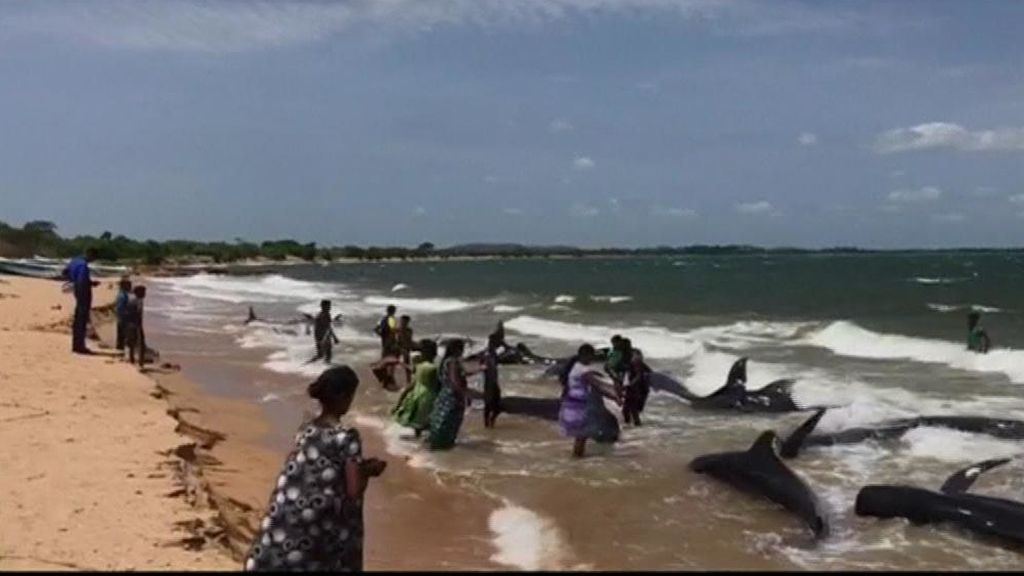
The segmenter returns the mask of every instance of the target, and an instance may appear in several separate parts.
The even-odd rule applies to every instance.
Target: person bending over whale
[[[613,383],[605,379],[600,373],[599,369],[594,366],[596,353],[592,345],[584,344],[579,349],[576,358],[566,376],[559,414],[559,422],[563,434],[574,439],[572,454],[573,458],[583,458],[585,451],[586,441],[591,438],[598,439],[602,436],[604,415],[607,410],[604,406],[602,396],[608,397],[621,406],[622,402],[621,396],[615,391]]]

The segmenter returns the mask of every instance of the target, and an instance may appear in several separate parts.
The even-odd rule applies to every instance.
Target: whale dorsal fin
[[[940,489],[940,491],[946,494],[954,494],[966,492],[972,486],[975,481],[982,473],[1009,462],[1010,458],[996,459],[988,460],[974,464],[955,473],[946,480]]]
[[[749,449],[748,454],[763,456],[772,458],[776,457],[776,445],[777,435],[772,431],[766,431],[761,433]]]
[[[780,451],[780,455],[784,458],[789,459],[797,457],[806,439],[813,431],[826,412],[826,408],[821,408],[792,432],[783,442]]]
[[[726,383],[718,389],[705,397],[710,398],[726,392],[733,389],[745,390],[745,385],[747,378],[746,366],[747,358],[742,356],[732,365],[728,374]]]

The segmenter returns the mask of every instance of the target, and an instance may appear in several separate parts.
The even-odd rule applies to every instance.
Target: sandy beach
[[[0,373],[4,393],[0,406],[0,458],[6,465],[0,484],[0,569],[87,569],[91,570],[230,569],[237,565],[224,551],[197,538],[189,527],[212,526],[209,513],[194,508],[181,496],[175,451],[189,440],[175,432],[176,422],[166,416],[166,404],[151,395],[153,382],[130,367],[103,355],[89,357],[70,354],[69,336],[61,329],[73,304],[71,295],[61,292],[59,282],[5,277],[0,285]],[[105,284],[95,295],[100,306],[113,300],[113,290]]]
[[[5,392],[0,408],[0,457],[8,465],[0,483],[1,500],[13,503],[0,509],[0,569],[238,570],[286,452],[292,428],[273,428],[264,407],[239,397],[247,384],[245,366],[201,365],[183,371],[174,358],[164,355],[143,373],[112,357],[113,328],[110,310],[114,295],[113,283],[106,281],[96,289],[93,319],[100,340],[89,341],[97,356],[71,355],[68,328],[73,299],[57,282],[4,276],[0,282],[0,376]],[[388,454],[378,429],[360,425],[366,453],[388,460],[388,471],[369,487],[366,505],[366,569],[493,569],[501,566],[490,561],[495,551],[488,538],[488,518],[497,503],[438,484],[430,474],[410,467],[403,458]],[[361,370],[361,395],[383,394],[367,370]],[[150,338],[160,348],[159,333]]]

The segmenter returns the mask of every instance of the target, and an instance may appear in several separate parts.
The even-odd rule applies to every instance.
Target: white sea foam
[[[558,304],[566,304],[575,302],[576,297],[571,295],[562,294],[555,297],[554,302]]]
[[[595,302],[599,302],[608,303],[614,304],[633,300],[633,297],[629,296],[600,295],[599,295],[591,296],[590,295],[590,299]]]
[[[391,292],[396,292],[408,289],[410,287],[406,284],[402,283],[398,283],[392,287]]]
[[[1000,313],[1004,311],[997,307],[981,305],[980,304],[964,305],[952,305],[937,303],[927,303],[926,306],[930,309],[942,313],[949,313],[968,309],[968,308],[974,311],[985,313]]]
[[[505,500],[502,507],[490,514],[488,524],[493,536],[492,542],[498,551],[490,558],[497,563],[527,571],[566,569],[565,552],[567,548],[560,530],[550,519],[543,517],[532,511]]]
[[[159,281],[169,286],[172,291],[197,298],[234,303],[271,303],[283,300],[306,301],[332,297],[345,292],[341,285],[321,284],[293,279],[278,275],[244,277],[213,275],[201,273],[190,277],[160,279]]]
[[[396,305],[400,314],[402,310],[424,313],[447,313],[467,309],[476,305],[471,302],[449,298],[399,298],[375,296],[368,296],[362,299],[364,303],[380,306]]]
[[[912,282],[925,285],[933,285],[950,284],[964,281],[968,279],[966,278],[931,277],[913,277],[908,280]]]
[[[951,463],[971,463],[982,459],[1012,457],[1021,453],[1019,442],[1003,440],[984,435],[937,427],[917,427],[902,435],[901,440],[910,456],[921,458],[930,458]]]
[[[1015,383],[1024,383],[1024,351],[1004,348],[995,349],[986,354],[979,354],[968,351],[964,345],[947,341],[879,333],[868,330],[848,321],[836,321],[804,338],[806,344],[826,348],[839,355],[884,360],[911,360],[920,362],[942,364],[961,370],[1002,374]]]
[[[676,333],[663,328],[651,327],[621,328],[556,321],[528,316],[519,316],[506,322],[505,327],[521,334],[571,342],[585,342],[597,345],[605,345],[612,335],[619,333],[626,335],[632,340],[634,346],[641,349],[648,358],[686,358],[700,347],[700,343],[684,333]]]
[[[493,307],[492,311],[496,313],[512,313],[521,311],[525,308],[520,306],[502,305],[497,305]]]

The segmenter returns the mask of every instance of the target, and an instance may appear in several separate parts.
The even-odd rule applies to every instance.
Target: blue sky
[[[0,220],[53,219],[65,233],[112,232],[153,238],[256,239],[290,237],[327,244],[398,244],[503,241],[611,246],[737,242],[763,245],[909,247],[1021,245],[1024,233],[1024,3],[943,1],[825,2],[718,0],[376,0],[336,2],[57,1],[0,2]]]

